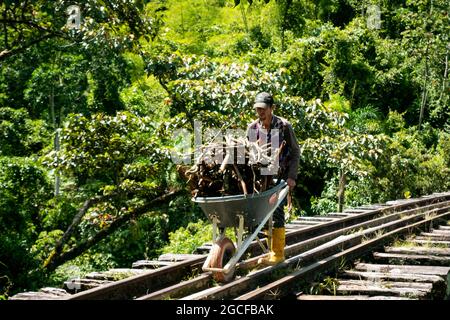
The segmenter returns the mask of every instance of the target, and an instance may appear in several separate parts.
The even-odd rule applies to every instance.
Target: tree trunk
[[[59,196],[60,194],[60,176],[59,172],[56,171],[55,174],[55,187],[54,194],[55,196]],[[55,132],[55,142],[54,140],[55,146],[55,150],[57,155],[59,154],[60,148],[60,131],[58,128]]]
[[[445,93],[448,80],[447,81],[448,73],[448,56],[450,47],[450,43],[447,47],[445,59],[445,65],[443,78],[442,83],[442,87],[440,95],[438,100],[438,104],[440,104],[441,101],[444,94]]]
[[[44,265],[47,271],[54,271],[57,267],[70,260],[75,258],[111,234],[122,226],[132,218],[135,218],[151,210],[154,210],[156,206],[165,203],[174,197],[180,194],[184,190],[175,190],[155,198],[142,207],[138,208],[131,213],[119,217],[110,224],[109,227],[103,229],[94,235],[94,236],[79,243],[67,251],[57,254],[56,247],[55,249],[47,260]],[[87,200],[80,211],[74,219],[74,221],[66,232],[63,238],[68,239],[70,234],[75,230],[74,227],[78,224],[82,217],[89,207],[98,202],[106,197],[104,197]],[[59,253],[62,249],[62,245],[65,241],[61,239],[57,246]]]
[[[96,204],[109,198],[109,196],[102,196],[100,197],[92,198],[85,201],[83,205],[73,219],[72,222],[63,235],[60,240],[56,243],[55,247],[50,255],[44,263],[44,267],[50,264],[54,258],[59,255],[62,249],[66,242],[70,239],[71,235],[75,232],[76,228],[85,214],[89,208]]]
[[[8,49],[9,45],[8,44],[8,34],[7,25],[5,21],[3,25],[4,35],[4,45],[5,49]],[[3,13],[3,17],[6,22],[7,19],[7,15],[6,6]]]
[[[59,136],[58,127],[56,119],[55,105],[54,100],[54,84],[52,81],[51,86],[51,90],[49,98],[50,112],[52,120],[53,127],[55,135],[54,140],[54,149],[56,152],[56,154],[58,154],[59,148]],[[60,192],[60,178],[59,174],[55,171],[55,181],[54,194],[55,196],[59,196]]]
[[[283,53],[286,49],[285,36],[285,32],[287,28],[288,16],[288,12],[290,7],[292,3],[292,0],[285,0],[283,4],[282,13],[281,32],[281,50]]]
[[[428,77],[429,69],[428,71],[429,65],[428,67],[429,53],[429,49],[430,41],[428,41],[427,44],[425,55],[425,62],[424,81],[424,85],[421,103],[419,119],[419,128],[420,130],[422,125],[424,114],[424,110],[426,105],[428,93],[427,87],[428,83]]]
[[[339,173],[339,182],[338,201],[338,212],[342,212],[345,202],[345,198],[346,178],[346,173],[341,169]]]
[[[246,33],[248,34],[249,32],[248,24],[247,19],[245,12],[244,4],[241,1],[240,5],[240,9],[242,16],[243,20]]]

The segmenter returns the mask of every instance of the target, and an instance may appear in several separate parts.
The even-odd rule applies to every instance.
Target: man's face
[[[264,108],[256,108],[256,112],[258,116],[260,121],[263,122],[269,119],[272,113],[272,109],[271,107],[268,107]]]

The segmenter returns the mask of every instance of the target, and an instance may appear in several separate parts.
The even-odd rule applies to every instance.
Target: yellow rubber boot
[[[275,265],[284,261],[285,259],[284,255],[285,239],[285,227],[281,228],[274,228],[272,235],[272,250],[268,257],[262,258],[258,260],[259,264],[267,265],[272,266],[270,265]]]

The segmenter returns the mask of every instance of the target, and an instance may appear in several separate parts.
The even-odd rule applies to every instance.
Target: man
[[[271,142],[274,145],[281,146],[284,140],[285,142],[279,160],[279,169],[278,174],[280,178],[286,181],[291,191],[295,187],[296,183],[300,152],[299,146],[291,124],[285,119],[277,116],[273,114],[274,106],[274,101],[272,95],[266,92],[262,92],[256,95],[254,105],[258,118],[249,125],[247,131],[247,136],[250,141],[265,140],[260,142],[263,144]],[[272,251],[268,257],[259,260],[258,263],[269,265],[274,265],[284,261],[285,233],[285,224],[284,207],[286,204],[286,197],[276,210],[273,215]],[[276,137],[280,140],[275,141]]]

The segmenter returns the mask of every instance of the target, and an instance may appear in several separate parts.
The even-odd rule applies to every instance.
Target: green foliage
[[[167,94],[156,79],[152,76],[143,76],[137,80],[129,87],[122,90],[120,94],[122,100],[125,106],[125,109],[137,115],[151,117],[152,120],[156,122],[162,121],[167,118],[168,110],[167,103],[168,105],[169,98],[167,98]]]
[[[209,1],[197,0],[191,0],[189,1],[169,1],[170,10],[165,21],[167,28],[167,35],[179,43],[183,48],[189,52],[197,54],[203,54],[207,49],[207,42],[210,37],[218,33],[218,31],[214,26],[214,21],[220,21],[221,13],[218,6]]]
[[[85,93],[87,89],[87,80],[85,71],[86,67],[86,63],[83,56],[79,55],[65,54],[61,55],[57,53],[57,57],[48,63],[43,63],[36,68],[33,72],[27,83],[24,96],[28,104],[28,110],[34,117],[47,119],[48,123],[53,125],[54,128],[60,127],[64,119],[65,114],[69,112],[87,112],[87,103]]]
[[[440,132],[439,137],[439,141],[437,146],[437,150],[439,154],[444,160],[447,167],[450,167],[450,133],[446,132]]]
[[[119,266],[130,266],[135,261],[143,259],[156,259],[162,247],[166,242],[167,238],[167,233],[168,215],[146,214],[132,221],[127,225],[122,228],[112,237],[103,243],[99,245],[98,252],[110,252],[112,261]]]
[[[337,177],[333,177],[327,180],[324,188],[322,192],[319,197],[311,197],[311,211],[316,215],[325,215],[336,210],[337,202],[337,187],[338,181]]]
[[[73,37],[77,40],[84,42],[84,46],[92,46],[102,41],[108,41],[112,48],[131,44],[133,39],[141,37],[150,39],[156,35],[160,22],[158,15],[152,16],[153,19],[147,19],[143,2],[119,0],[112,3],[101,0],[89,0],[78,4],[82,15],[82,20],[79,29],[69,29],[66,25],[69,15],[66,11],[73,2],[63,0],[51,3],[39,0],[25,3],[19,3],[12,1],[3,2],[0,8],[3,13],[5,35],[8,41],[2,43],[6,52],[2,52],[1,59],[7,57],[18,51],[21,51],[37,43],[43,42],[48,39]]]
[[[33,153],[39,152],[49,141],[49,134],[44,125],[43,121],[29,119],[26,110],[22,109],[14,109],[5,107],[0,109],[0,156],[27,156]]]
[[[400,114],[391,113],[392,117],[387,120],[385,125],[394,124],[388,130],[393,136],[386,137],[382,155],[372,163],[369,169],[369,174],[366,179],[360,179],[350,182],[347,196],[350,205],[358,205],[364,203],[373,203],[384,202],[392,199],[403,198],[407,196],[416,197],[429,193],[448,190],[449,169],[445,154],[441,150],[445,149],[448,142],[448,133],[440,132],[437,139],[427,148],[430,134],[424,134],[412,128],[407,129],[403,127],[404,122]]]
[[[46,281],[49,286],[61,287],[64,282],[72,279],[83,278],[88,273],[101,270],[105,271],[118,266],[113,260],[113,255],[105,252],[103,253],[89,251],[70,261],[60,266],[50,275]]]
[[[147,67],[148,72],[159,78],[160,82],[164,83],[171,98],[170,105],[172,116],[182,112],[194,117],[200,111],[216,111],[236,116],[246,111],[249,107],[255,94],[260,91],[278,92],[282,94],[287,90],[286,83],[286,76],[283,69],[273,73],[265,72],[248,64],[229,63],[225,64],[211,61],[205,57],[187,56],[173,54],[169,56],[159,56],[151,58]]]
[[[292,123],[301,147],[301,162],[294,200],[302,212],[321,214],[335,210],[340,177],[346,176],[345,200],[347,207],[404,198],[450,189],[450,120],[448,81],[449,30],[448,1],[440,0],[365,2],[350,0],[277,0],[229,1],[219,0],[115,1],[91,0],[80,2],[82,21],[79,30],[66,28],[67,8],[73,1],[24,1],[5,1],[0,4],[2,29],[0,47],[0,299],[24,288],[34,288],[45,282],[58,285],[67,278],[95,270],[127,265],[138,259],[155,257],[161,252],[191,252],[204,242],[210,242],[210,224],[202,221],[204,215],[185,192],[157,207],[148,204],[156,197],[185,187],[168,155],[181,143],[172,139],[177,129],[193,130],[194,120],[202,121],[203,128],[244,129],[256,116],[252,108],[254,95],[260,91],[273,92],[276,102],[275,114],[285,117]],[[80,211],[83,215],[61,250],[66,253],[105,232],[118,221],[124,221],[110,235],[62,265],[48,278],[41,266],[51,254],[55,245]],[[381,27],[375,30],[367,24],[368,4],[377,4],[381,12]],[[61,176],[61,194],[54,197],[48,177]],[[56,128],[61,128],[61,148],[58,152],[52,137]],[[331,278],[327,284],[318,285],[318,291],[334,284]],[[84,213],[81,208],[92,200],[90,207]],[[40,167],[42,160],[49,170]]]
[[[121,112],[112,117],[99,113],[91,117],[75,114],[69,115],[62,134],[60,151],[51,151],[44,159],[44,163],[55,168],[67,177],[74,177],[79,192],[78,196],[89,197],[103,195],[105,199],[88,208],[77,228],[79,235],[78,239],[71,239],[67,245],[70,247],[94,237],[100,232],[106,230],[116,221],[128,216],[131,222],[128,227],[120,228],[116,233],[114,238],[107,241],[107,245],[99,245],[96,250],[107,250],[114,253],[116,263],[130,263],[140,255],[147,254],[151,256],[164,240],[165,217],[157,215],[150,219],[130,217],[134,211],[146,205],[149,200],[164,192],[170,178],[168,169],[169,157],[161,138],[150,117],[139,117],[129,112]],[[54,228],[58,225],[67,227],[68,218],[78,213],[76,207],[81,205],[79,200],[69,193],[67,199],[62,197],[51,203],[43,213],[44,222]],[[148,210],[158,212],[158,208],[149,208]],[[141,231],[148,227],[154,231]],[[122,251],[125,246],[129,246],[128,251]]]
[[[44,170],[36,165],[34,161],[25,158],[1,157],[0,164],[0,275],[8,277],[13,284],[15,289],[34,286],[40,277],[39,273],[30,273],[30,271],[38,269],[39,258],[32,252],[31,248],[37,238],[40,231],[39,220],[39,212],[45,201],[51,197],[51,189]]]
[[[69,194],[64,194],[53,198],[48,201],[43,209],[39,211],[39,216],[41,223],[42,229],[50,231],[54,228],[61,230],[67,229],[71,220],[75,215],[77,211],[77,203],[74,203]],[[64,191],[68,193],[68,189]]]
[[[129,190],[138,188],[133,184],[134,178],[139,185],[143,189],[153,188],[148,178],[153,178],[159,167],[158,161],[160,160],[158,145],[152,142],[156,142],[155,131],[152,123],[145,118],[139,118],[130,112],[122,112],[114,116],[109,116],[99,113],[89,118],[80,114],[70,115],[63,131],[61,139],[62,148],[60,152],[53,151],[46,158],[46,163],[76,177],[82,181],[88,178],[98,179],[113,185],[110,189],[105,189],[105,192],[110,192],[119,186],[124,190]]]
[[[303,141],[301,151],[303,157],[309,161],[330,166],[358,176],[362,176],[367,175],[366,164],[372,159],[377,159],[383,151],[381,148],[383,141],[383,136],[374,136],[370,134],[360,133],[350,130],[346,126],[347,119],[349,118],[348,114],[337,111],[331,109],[348,109],[348,105],[346,101],[338,97],[334,97],[335,100],[325,103],[324,106],[316,102],[306,108],[306,119],[311,125],[312,132],[316,133],[316,136],[311,135]]]
[[[39,235],[34,244],[31,248],[31,254],[32,254],[41,261],[45,260],[54,248],[54,243],[58,241],[61,237],[64,231],[55,229],[49,232],[45,231],[40,232]]]
[[[47,199],[51,198],[51,188],[46,176],[46,172],[31,160],[11,157],[10,158],[2,157],[0,160],[0,188],[2,191],[0,201],[0,217],[1,221],[0,225],[1,231],[6,233],[10,230],[20,233],[29,228],[33,230],[32,222],[38,218],[38,214],[41,204]]]
[[[185,227],[180,227],[177,231],[169,233],[169,237],[170,243],[162,248],[162,253],[192,253],[198,247],[207,242],[211,242],[212,236],[212,226],[210,223],[200,220],[196,222],[191,222]]]
[[[382,124],[382,117],[380,111],[376,108],[369,105],[369,106],[361,108],[351,112],[349,116],[349,127],[353,130],[359,133],[379,134],[383,131]]]
[[[26,119],[27,115],[25,110],[21,109],[20,110],[16,110],[9,108],[0,108],[0,117],[1,121],[0,126],[0,155],[7,156],[15,155],[20,156],[24,155],[26,152],[25,139],[30,130],[26,123]]]
[[[119,93],[130,81],[126,60],[123,55],[126,51],[140,51],[139,41],[149,41],[156,36],[161,24],[161,16],[157,11],[160,6],[155,6],[147,11],[143,2],[122,0],[112,3],[99,0],[89,0],[78,4],[82,17],[79,29],[70,29],[65,26],[69,16],[66,11],[73,2],[69,1],[48,2],[40,1],[21,3],[12,2],[0,5],[3,16],[4,41],[1,42],[0,61],[8,60],[8,67],[2,68],[0,78],[6,82],[1,84],[0,100],[3,106],[26,107],[32,118],[44,119],[55,128],[60,126],[69,112],[104,112],[112,114],[125,108]]]
[[[337,289],[339,285],[339,283],[338,279],[327,276],[322,282],[317,282],[313,284],[310,288],[310,294],[319,295],[329,294],[330,295],[336,295]]]

